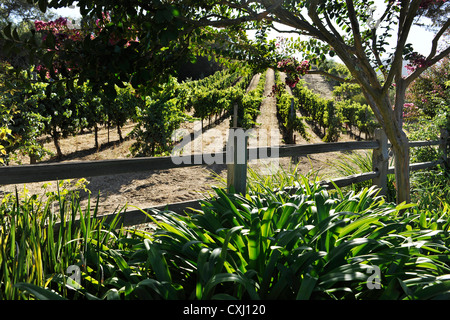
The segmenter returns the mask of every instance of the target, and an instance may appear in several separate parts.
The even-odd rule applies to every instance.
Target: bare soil
[[[224,186],[224,180],[219,179],[226,179],[226,164],[216,164],[209,166],[202,166],[164,170],[153,170],[143,173],[109,175],[111,176],[86,177],[92,197],[100,196],[99,206],[102,213],[109,214],[126,204],[141,208],[145,208],[201,198],[212,191],[211,186]],[[100,149],[94,148],[94,134],[89,132],[61,140],[61,148],[65,158],[61,161],[114,159],[131,157],[129,149],[133,141],[128,137],[120,144],[118,135],[115,129],[102,128],[99,132]],[[274,83],[274,72],[270,68],[267,73],[264,97],[261,107],[261,113],[257,120],[259,124],[254,130],[258,146],[269,145],[275,146],[283,143],[276,113],[276,99],[270,94]],[[340,157],[340,153],[323,153],[298,158],[298,163],[293,164],[290,158],[267,160],[250,161],[249,167],[256,170],[277,170],[281,167],[286,168],[298,165],[298,171],[305,174],[312,170],[320,172],[324,177],[331,174],[329,162]],[[190,142],[186,147],[188,151],[214,152],[223,150],[225,144],[227,140],[230,121],[229,117],[216,124],[213,124],[200,135],[201,129],[199,122],[193,123],[185,123],[182,128],[188,133],[192,133],[197,129],[196,139]],[[318,75],[310,75],[307,80],[311,89],[325,97],[330,97],[331,93],[329,85]],[[296,143],[300,144],[321,143],[321,138],[311,126],[307,124],[308,140],[304,140],[298,133]],[[38,194],[43,193],[42,185],[46,182],[25,184],[31,194]],[[24,186],[7,185],[0,187],[0,194],[13,191],[16,187],[22,191]],[[129,123],[121,131],[124,137],[133,130],[134,124]],[[254,77],[248,90],[252,89],[257,85],[260,75]],[[50,150],[56,150],[50,140],[44,144]],[[55,190],[56,182],[52,181],[49,190]],[[353,139],[347,136],[342,136],[342,141],[348,141]],[[57,160],[48,157],[42,161],[53,162]],[[28,163],[26,157],[23,162]]]

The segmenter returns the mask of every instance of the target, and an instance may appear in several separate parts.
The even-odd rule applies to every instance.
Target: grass
[[[88,212],[96,208],[80,209],[76,192],[54,195],[58,203],[58,215],[52,217],[49,202],[42,210],[37,210],[38,200],[27,198],[19,201],[18,194],[5,201],[2,208],[2,225],[21,227],[2,230],[2,254],[1,275],[2,299],[99,299],[104,300],[163,299],[170,300],[181,299],[204,300],[216,299],[327,300],[361,300],[372,299],[405,300],[447,299],[450,282],[448,251],[450,242],[448,209],[430,208],[422,210],[416,205],[398,206],[379,196],[373,187],[346,191],[338,189],[330,193],[317,183],[315,175],[304,177],[294,170],[280,172],[271,178],[252,173],[249,182],[247,195],[228,194],[224,188],[215,188],[210,199],[202,202],[201,210],[188,210],[185,216],[169,211],[155,211],[148,215],[158,227],[151,232],[135,229],[125,229],[89,218]],[[54,224],[56,217],[71,217],[68,222],[59,226],[58,233],[50,235],[43,226],[44,222]],[[77,265],[81,271],[79,282],[75,282],[67,273],[67,267]],[[82,219],[79,227],[72,223],[76,212]],[[295,185],[294,189],[287,191],[283,187]],[[380,270],[375,279],[372,270]]]
[[[335,160],[330,163],[330,167],[334,167],[338,177],[342,177],[349,176],[372,171],[372,150],[368,151],[358,152],[353,152],[343,155],[339,158]],[[394,202],[396,198],[395,181],[395,175],[388,175],[387,184],[387,192],[386,197],[387,201]],[[349,187],[343,188],[346,190],[359,190],[362,188],[368,188],[372,185],[372,181],[369,180],[353,184]],[[392,162],[390,165],[393,166]]]

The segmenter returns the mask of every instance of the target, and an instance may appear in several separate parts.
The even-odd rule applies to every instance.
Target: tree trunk
[[[397,200],[395,201],[399,204],[404,202],[408,203],[411,201],[410,188],[410,183],[409,160],[409,147],[407,143],[401,148],[394,148],[395,174]]]
[[[368,93],[366,90],[363,90],[365,96],[368,100],[390,143],[394,152],[395,177],[396,195],[396,200],[397,204],[404,202],[408,203],[411,201],[410,190],[410,174],[409,157],[410,153],[409,149],[408,138],[402,128],[402,123],[401,108],[403,105],[405,93],[405,87],[401,87],[396,93],[395,109],[393,110],[392,105],[388,95],[381,96],[375,91],[373,95]]]
[[[35,154],[31,153],[29,154],[30,160],[30,164],[36,164],[37,162],[37,156]]]

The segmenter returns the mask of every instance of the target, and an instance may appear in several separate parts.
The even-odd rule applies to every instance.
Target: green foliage
[[[417,203],[421,211],[428,215],[430,219],[436,219],[436,217],[440,217],[444,218],[449,215],[450,205],[450,176],[448,171],[441,167],[430,170],[423,170],[415,172],[411,175],[411,190],[412,200]]]
[[[44,185],[45,196],[30,195],[25,186],[23,191],[5,195],[0,204],[0,300],[23,300],[34,299],[27,292],[19,290],[18,283],[26,283],[29,287],[34,286],[56,291],[66,296],[77,297],[70,288],[74,286],[73,281],[67,275],[69,265],[77,266],[83,270],[89,270],[91,266],[86,265],[85,258],[96,257],[102,245],[114,237],[116,225],[114,220],[109,225],[105,221],[97,220],[98,205],[92,206],[89,198],[86,207],[82,209],[80,203],[80,193],[86,188],[85,179],[75,181],[66,180],[58,183],[56,191],[48,191],[49,185]],[[80,219],[77,225],[75,219]]]
[[[352,131],[357,128],[359,136],[361,138],[361,133],[365,133],[366,137],[370,139],[373,135],[375,129],[379,127],[379,123],[378,123],[372,110],[369,106],[365,104],[361,104],[357,102],[353,102],[350,100],[345,100],[341,101],[338,101],[335,103],[336,107],[342,115],[343,121],[346,125],[349,130]]]
[[[247,90],[251,80],[254,75],[252,71],[243,66],[239,71],[233,71],[227,70],[219,71],[210,76],[200,80],[183,83],[182,86],[188,94],[182,102],[184,106],[187,110],[194,109],[194,116],[202,119],[202,120],[220,117],[226,114],[233,114],[234,106],[237,105],[238,109],[238,126],[247,129],[252,128],[256,123],[256,119],[258,115],[264,89],[265,77],[265,71],[260,78],[260,81],[256,89],[249,92]],[[234,123],[232,119],[230,126]]]
[[[351,176],[373,171],[372,155],[373,153],[371,149],[370,151],[354,152],[342,155],[337,159],[330,162],[330,166],[334,169],[336,176],[341,177]],[[396,197],[395,182],[395,176],[391,174],[387,176],[387,190],[386,199],[390,202],[395,202]],[[349,188],[355,192],[364,188],[370,188],[372,185],[372,180],[365,181],[353,184],[345,189]],[[391,160],[390,166],[393,166],[393,160]]]
[[[361,104],[367,104],[367,102],[363,94],[362,93],[361,88],[358,84],[352,83],[342,83],[339,85],[334,87],[333,92],[333,96],[338,100],[349,100],[360,103]]]
[[[146,97],[142,105],[138,110],[137,119],[137,124],[131,134],[137,140],[133,144],[130,150],[133,155],[146,156],[154,156],[160,154],[165,154],[171,151],[171,147],[176,142],[172,140],[173,132],[178,129],[181,123],[186,120],[187,116],[183,111],[183,94],[178,95],[185,89],[178,86],[176,79],[172,79],[172,81],[163,87],[158,95],[150,97]]]
[[[363,300],[368,299],[401,300],[446,298],[449,269],[446,254],[450,240],[448,230],[450,224],[447,216],[420,212],[410,206],[392,204],[377,196],[374,188],[345,193],[338,189],[331,194],[318,183],[298,175],[282,178],[291,188],[285,191],[286,184],[280,183],[278,188],[272,189],[262,181],[254,181],[247,196],[228,194],[222,189],[215,189],[215,196],[202,202],[201,210],[187,210],[185,216],[169,211],[151,211],[146,213],[156,226],[154,231],[131,230],[116,232],[106,226],[107,232],[92,228],[90,233],[82,231],[81,244],[73,243],[75,251],[82,250],[86,267],[81,274],[81,284],[63,283],[55,273],[47,284],[28,284],[21,282],[16,286],[22,298],[53,299],[57,298],[84,299],[239,299],[260,299],[283,300],[294,299]],[[379,287],[371,288],[373,268],[379,268]],[[81,255],[70,253],[76,262]],[[102,234],[110,240],[97,239]]]
[[[284,138],[285,142],[289,144],[293,143],[293,134],[296,130],[300,135],[306,139],[308,139],[306,132],[306,128],[302,117],[298,117],[295,109],[295,105],[298,105],[298,99],[289,93],[287,91],[285,85],[280,78],[280,74],[277,70],[275,73],[275,85],[277,92],[276,98],[277,114],[281,122],[282,127],[284,130]]]
[[[104,124],[116,126],[121,135],[120,129],[129,120],[136,120],[136,110],[141,99],[136,96],[130,87],[117,88],[117,94],[111,97],[103,91],[95,92],[86,83],[79,85],[75,82],[72,89],[68,90],[66,84],[62,83],[53,86],[43,83],[30,83],[26,85],[21,82],[12,89],[4,88],[0,101],[1,126],[9,128],[14,139],[13,143],[9,143],[6,149],[7,155],[10,159],[16,158],[18,154],[29,155],[33,161],[41,160],[45,155],[52,154],[42,146],[42,138],[46,135],[52,136],[59,159],[63,156],[59,143],[60,139],[72,135],[76,135],[85,129],[90,130]],[[22,81],[31,81],[25,77]],[[95,145],[98,146],[97,136]]]
[[[317,69],[324,71],[327,73],[340,78],[346,79],[350,79],[352,78],[351,74],[349,70],[344,64],[336,62],[332,60],[328,59],[324,60],[322,60],[317,62]],[[338,86],[343,84],[329,77],[326,77],[326,80],[330,82],[333,86]]]
[[[428,119],[427,117],[423,117],[413,122],[406,122],[404,126],[408,136],[408,139],[412,141],[435,141],[440,139],[440,131],[441,127],[448,128],[448,115],[445,111],[436,115],[433,119]],[[437,146],[427,146],[423,147],[410,148],[410,158],[412,163],[434,161],[438,159],[440,155],[439,150]]]
[[[323,141],[328,142],[336,141],[339,137],[342,123],[340,109],[335,107],[333,100],[324,99],[307,88],[304,84],[304,82],[300,82],[293,90],[293,95],[297,98],[298,104],[298,108],[307,114],[310,120],[324,130],[324,136]]]
[[[428,117],[433,118],[444,110],[448,113],[450,105],[450,87],[445,84],[450,80],[450,58],[445,57],[442,61],[426,70],[423,74],[412,83],[408,89],[406,97],[408,101],[412,103],[422,111]]]

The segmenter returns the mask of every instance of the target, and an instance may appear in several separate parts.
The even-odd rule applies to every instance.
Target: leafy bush
[[[416,141],[439,140],[441,127],[449,129],[450,122],[449,120],[450,114],[444,110],[440,112],[432,119],[425,117],[420,118],[413,122],[406,122],[404,126],[409,140]],[[433,161],[439,158],[440,154],[437,146],[427,146],[423,147],[410,148],[410,158],[412,163],[421,162]]]
[[[424,211],[434,212],[432,213],[437,216],[448,214],[448,210],[450,209],[450,173],[443,168],[439,167],[431,170],[423,170],[415,172],[411,174],[411,192],[412,200],[417,203],[419,208]]]
[[[146,97],[145,102],[139,111],[137,116],[138,122],[131,134],[137,140],[133,144],[130,149],[133,155],[146,156],[154,156],[160,154],[165,154],[170,152],[173,144],[172,137],[173,133],[187,117],[183,110],[181,99],[177,97],[177,92],[182,89],[178,87],[175,78],[170,83],[164,86],[160,92],[152,97]]]
[[[289,144],[293,143],[293,139],[294,131],[297,131],[300,135],[306,139],[308,139],[306,132],[306,128],[302,117],[298,117],[296,113],[296,105],[298,105],[298,99],[286,91],[285,84],[281,80],[279,71],[276,71],[275,76],[275,90],[277,91],[276,100],[277,114],[280,120],[282,128],[284,129],[284,138],[285,142]]]
[[[201,210],[188,210],[185,216],[169,211],[153,211],[146,213],[156,226],[155,231],[129,230],[128,235],[116,233],[99,247],[93,236],[87,243],[93,250],[91,255],[85,255],[87,268],[83,271],[80,286],[70,286],[71,297],[94,299],[312,299],[405,299],[433,299],[446,298],[449,284],[448,248],[450,223],[447,216],[428,216],[409,206],[389,204],[372,188],[344,194],[339,189],[331,194],[322,185],[299,176],[293,185],[291,178],[283,180],[293,188],[285,190],[285,183],[280,183],[278,189],[272,190],[263,184],[245,196],[225,193],[223,189],[216,189],[214,197],[201,203]],[[35,286],[19,282],[18,288],[40,298],[56,298],[46,285]],[[373,277],[372,272],[379,269],[379,276]]]
[[[350,131],[357,129],[358,131],[359,137],[361,137],[361,133],[365,133],[366,138],[371,138],[373,135],[376,128],[380,127],[371,108],[367,105],[356,102],[349,100],[344,100],[342,101],[338,101],[335,103],[336,107],[343,116],[343,121],[347,126]]]

